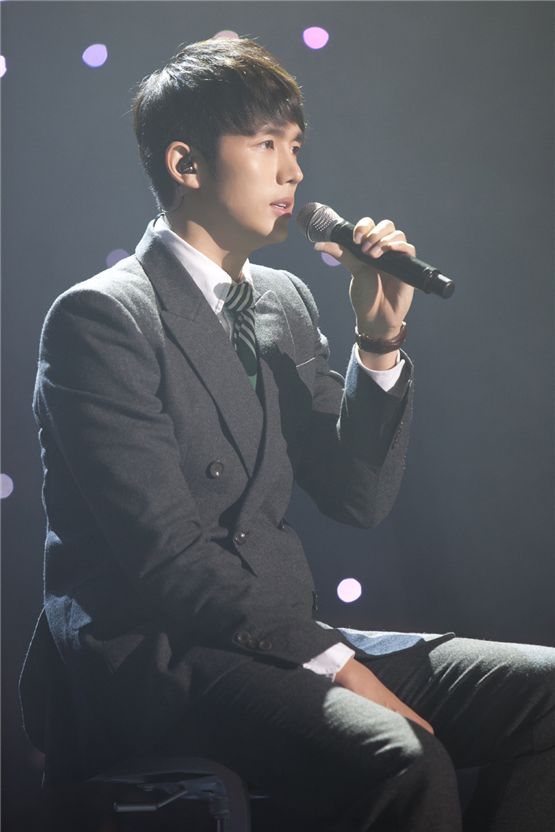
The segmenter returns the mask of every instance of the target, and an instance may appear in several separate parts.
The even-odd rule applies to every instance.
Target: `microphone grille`
[[[304,205],[300,210],[297,216],[297,222],[310,242],[329,242],[332,230],[338,222],[342,222],[342,218],[330,207],[321,203],[313,202]]]

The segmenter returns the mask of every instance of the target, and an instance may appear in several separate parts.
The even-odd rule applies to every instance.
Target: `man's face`
[[[236,135],[225,135],[221,137],[214,176],[204,179],[202,206],[205,222],[215,240],[226,250],[252,251],[265,245],[286,240],[293,209],[295,191],[303,176],[297,157],[302,144],[302,134],[296,122],[279,127],[268,125],[252,136]],[[284,203],[285,207],[278,207],[277,203]]]

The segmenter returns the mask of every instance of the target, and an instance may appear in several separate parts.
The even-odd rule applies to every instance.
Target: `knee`
[[[385,825],[377,825],[377,829],[397,828],[400,818],[412,816],[412,811],[420,813],[431,822],[440,810],[446,814],[445,829],[453,829],[446,820],[459,810],[457,777],[452,759],[441,741],[418,726],[408,723],[403,740],[377,772],[373,761],[369,761],[364,782],[360,784],[358,795],[364,804],[368,804]]]
[[[333,762],[334,781],[340,782],[346,791],[365,792],[371,783],[376,788],[390,788],[402,780],[409,790],[416,789],[423,783],[456,783],[456,777],[453,762],[441,741],[419,725],[399,715],[340,688],[334,688],[328,695],[326,703],[326,714],[328,726],[331,730],[331,741],[327,733],[322,739],[317,765],[328,771],[328,763]],[[327,751],[333,756],[330,761]]]
[[[446,790],[456,783],[456,776],[453,762],[445,747],[439,739],[411,721],[395,716],[390,720],[388,741],[376,754],[374,749],[362,746],[357,759],[351,759],[352,765],[358,767],[358,776],[362,781],[386,784],[402,780],[408,788],[419,790],[424,784],[440,786],[444,783]]]
[[[456,783],[456,776],[453,762],[445,747],[438,738],[419,728],[415,731],[410,727],[412,735],[410,742],[406,742],[398,759],[398,774],[402,775],[417,786],[433,783],[437,786]]]
[[[548,654],[545,647],[540,654],[540,659],[535,663],[532,678],[534,693],[533,711],[536,717],[533,726],[533,743],[535,752],[540,752],[555,747],[555,650],[550,650]]]
[[[506,671],[508,680],[513,682],[511,701],[513,705],[513,730],[515,739],[524,736],[532,738],[523,749],[524,753],[533,753],[547,750],[555,746],[555,649],[536,645],[511,645],[514,651],[512,663],[508,663]]]

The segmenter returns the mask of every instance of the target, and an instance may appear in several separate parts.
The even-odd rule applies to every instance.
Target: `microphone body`
[[[451,297],[455,288],[454,282],[440,273],[439,269],[417,258],[398,251],[389,251],[376,258],[362,252],[361,246],[353,241],[354,224],[345,220],[329,207],[318,203],[309,203],[302,208],[297,217],[297,221],[311,242],[335,242],[347,249],[359,260],[369,264],[374,268],[392,274],[400,280],[426,293],[433,293],[445,299]]]

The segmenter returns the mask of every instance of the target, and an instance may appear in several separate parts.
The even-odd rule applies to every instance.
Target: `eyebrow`
[[[269,124],[261,127],[257,132],[271,135],[284,136],[286,131],[282,128],[274,125]],[[297,135],[291,140],[303,144],[305,140],[305,135],[300,129]]]

